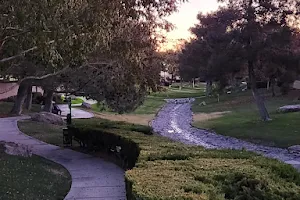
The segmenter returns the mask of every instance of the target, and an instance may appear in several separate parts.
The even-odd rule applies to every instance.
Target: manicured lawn
[[[199,97],[203,96],[205,92],[205,89],[203,88],[192,88],[188,87],[188,88],[183,87],[181,90],[178,88],[174,88],[170,87],[172,88],[166,88],[167,91],[154,93],[150,95],[157,97],[166,98],[184,98]]]
[[[193,106],[193,110],[196,114],[201,112],[208,113],[224,111],[231,111],[231,113],[226,114],[220,118],[208,120],[209,121],[194,122],[194,126],[201,128],[210,129],[220,134],[226,135],[239,138],[253,142],[272,146],[285,147],[300,144],[300,113],[296,113],[280,114],[276,112],[278,107],[285,105],[300,103],[287,97],[275,97],[277,98],[267,97],[266,104],[271,115],[272,121],[268,122],[262,122],[259,117],[257,107],[253,102],[253,98],[250,92],[240,93],[242,94],[221,96],[219,104],[215,98],[210,98],[198,99]],[[208,104],[205,106],[200,106],[199,104],[204,101]]]
[[[137,108],[134,112],[130,113],[131,114],[156,114],[159,110],[159,109],[163,107],[165,100],[163,99],[174,98],[186,98],[199,97],[204,95],[205,90],[202,86],[200,87],[194,88],[188,87],[184,87],[180,90],[178,87],[174,87],[168,88],[170,87],[165,87],[165,91],[160,92],[152,93],[148,96],[146,98],[143,104]],[[92,106],[92,110],[96,112],[111,112],[110,109],[103,105],[97,106],[99,105],[95,104],[93,105]]]
[[[11,109],[12,111],[13,103],[11,102],[1,102],[0,100],[0,117],[7,117],[11,116],[10,113]],[[32,105],[32,109],[31,111],[23,110],[23,113],[26,114],[34,112],[39,112],[41,109],[41,105],[35,104]]]
[[[128,159],[133,157],[131,152],[140,151],[139,156],[133,169],[126,171],[126,176],[128,187],[126,193],[134,199],[180,199],[203,200],[223,200],[236,199],[259,200],[288,199],[292,200],[300,199],[300,174],[290,166],[274,160],[264,158],[256,154],[243,151],[219,150],[206,150],[201,147],[194,147],[181,144],[162,137],[157,135],[146,135],[140,132],[139,128],[132,128],[135,126],[96,119],[90,119],[88,120],[74,120],[75,126],[82,130],[82,135],[90,133],[103,135],[101,138],[106,141],[102,147],[106,145],[111,149],[111,145],[116,145],[121,146],[121,151],[128,152]],[[49,142],[58,141],[53,139],[49,140],[49,137],[54,137],[62,133],[57,129],[52,130],[58,130],[56,134],[44,131],[42,134],[52,135],[48,137],[41,137]],[[45,125],[44,128],[49,130],[52,125]],[[34,129],[34,124],[30,124],[31,128]],[[24,130],[20,124],[19,125],[22,131]],[[109,144],[116,140],[117,143]],[[137,146],[133,145],[134,142]]]
[[[71,102],[73,104],[82,104],[84,101],[80,98],[75,98],[77,99],[72,99]]]
[[[24,133],[47,143],[63,147],[63,138],[62,129],[67,126],[63,126],[46,124],[40,122],[26,121],[28,120],[24,121],[18,121],[18,126],[20,130]]]
[[[25,157],[7,155],[4,151],[2,146],[0,144],[0,199],[7,200],[25,200],[42,199],[53,200],[64,199],[70,188],[71,184],[71,178],[67,170],[61,166],[52,162],[37,156],[34,156],[30,158],[23,158]]]
[[[165,102],[164,98],[155,96],[148,96],[145,100],[143,104],[134,111],[133,114],[156,114],[159,110],[165,103]]]

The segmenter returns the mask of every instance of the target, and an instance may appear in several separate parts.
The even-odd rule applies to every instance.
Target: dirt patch
[[[218,112],[208,113],[204,113],[194,114],[193,117],[193,121],[196,122],[207,121],[213,119],[219,118],[225,115],[226,114],[231,113],[231,111],[225,111],[223,112]]]
[[[53,168],[51,168],[47,166],[48,167],[44,167],[45,169],[46,170],[56,176],[61,176],[67,178],[68,178],[68,176],[65,172],[65,171],[58,170]]]
[[[154,119],[155,117],[155,115],[154,114],[142,115],[124,114],[122,115],[117,114],[103,113],[94,113],[96,118],[100,118],[109,120],[114,121],[122,121],[134,124],[144,125],[148,126],[150,121]]]
[[[4,151],[6,154],[10,155],[26,157],[30,157],[32,156],[32,152],[30,148],[28,146],[20,144],[18,144],[10,142],[0,142],[0,151]]]

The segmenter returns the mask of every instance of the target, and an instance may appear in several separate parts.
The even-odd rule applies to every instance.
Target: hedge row
[[[288,165],[251,153],[243,151],[219,150],[206,150],[200,147],[187,146],[156,135],[146,135],[139,132],[127,130],[123,130],[117,125],[113,128],[103,128],[103,124],[108,121],[90,120],[77,120],[72,128],[76,137],[88,144],[90,147],[108,151],[114,150],[125,163],[124,167],[129,170],[126,171],[126,182],[127,196],[128,200],[152,200],[156,199],[167,200],[173,199],[210,200],[300,200],[300,175],[295,169]]]

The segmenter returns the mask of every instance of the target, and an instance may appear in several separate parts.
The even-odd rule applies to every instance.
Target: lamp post
[[[68,103],[69,110],[69,114],[67,114],[67,124],[70,125],[72,124],[71,113],[71,106],[72,102],[71,101],[71,97],[68,97],[67,101]]]

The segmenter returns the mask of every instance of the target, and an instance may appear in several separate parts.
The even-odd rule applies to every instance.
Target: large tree
[[[194,78],[199,77],[207,82],[207,95],[209,95],[211,91],[212,81],[218,81],[222,87],[226,86],[227,76],[240,71],[239,65],[241,64],[239,59],[240,51],[239,45],[232,40],[233,36],[236,32],[233,28],[232,22],[239,18],[239,12],[233,9],[221,8],[218,11],[204,15],[201,13],[197,16],[199,22],[195,27],[191,28],[191,32],[196,36],[195,39],[186,44],[180,57],[180,70],[183,77],[187,77]]]
[[[267,47],[268,41],[276,35],[280,34],[286,31],[291,32],[293,31],[290,26],[295,17],[299,12],[299,8],[300,2],[297,0],[229,0],[220,0],[221,2],[225,2],[229,7],[238,10],[241,14],[240,18],[233,22],[234,28],[240,32],[239,37],[235,40],[241,44],[245,52],[248,69],[248,73],[254,98],[259,110],[261,118],[265,121],[270,120],[269,114],[265,106],[264,101],[256,87],[256,76],[255,72],[257,69],[259,61],[259,53]],[[280,38],[282,39],[273,42],[285,43],[286,42],[285,38]]]
[[[33,85],[41,85],[45,87],[49,95],[48,102],[50,102],[55,87],[64,84],[64,80],[68,80],[67,76],[75,71],[90,72],[84,77],[93,76],[92,80],[81,81],[90,87],[85,93],[99,99],[105,97],[111,106],[125,110],[136,107],[129,99],[136,99],[132,102],[140,102],[144,94],[145,84],[152,82],[143,73],[145,69],[144,63],[149,63],[149,57],[153,55],[156,48],[157,29],[167,28],[168,23],[164,20],[165,16],[175,11],[180,0],[176,1],[172,0],[157,1],[139,0],[120,1],[112,0],[85,0],[81,1],[67,0],[30,0],[26,1],[18,0],[13,1],[3,0],[0,10],[0,62],[2,74],[7,75],[6,69],[17,66],[24,62],[31,62],[41,74],[23,77],[19,82],[20,86],[12,113],[20,114],[22,105],[29,87]],[[105,88],[106,84],[102,79],[96,80],[95,74],[107,80],[115,80]],[[145,67],[152,67],[149,64]],[[50,106],[45,106],[48,110]],[[129,106],[125,105],[126,101]]]

